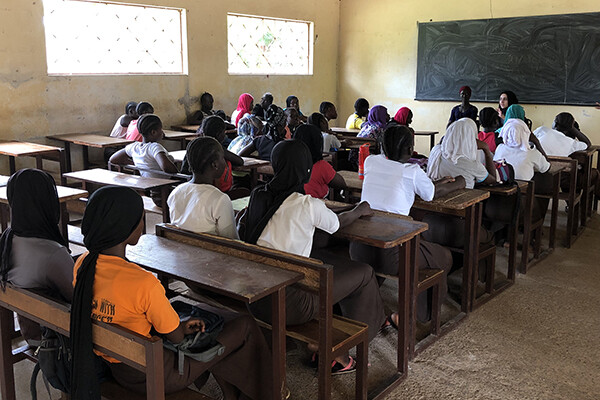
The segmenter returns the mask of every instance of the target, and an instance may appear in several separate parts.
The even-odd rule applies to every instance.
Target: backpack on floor
[[[38,373],[42,371],[44,382],[49,394],[50,392],[49,385],[65,393],[70,393],[71,363],[71,351],[69,338],[46,327],[42,327],[42,335],[40,344],[35,353],[37,357],[37,362],[33,371],[30,383],[30,388],[32,400],[37,400],[36,382]]]

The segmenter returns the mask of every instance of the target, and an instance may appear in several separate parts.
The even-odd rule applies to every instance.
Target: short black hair
[[[202,136],[195,139],[188,144],[186,152],[186,157],[190,170],[194,173],[204,173],[207,167],[213,162],[217,160],[219,156],[223,154],[223,149],[220,143],[213,137]]]
[[[138,120],[137,124],[137,128],[140,134],[145,138],[150,134],[153,130],[162,125],[162,122],[158,116],[154,114],[143,114]]]
[[[403,125],[398,125],[394,124],[385,129],[382,139],[383,152],[388,159],[395,161],[399,161],[402,156],[407,153],[407,151],[413,144],[413,137],[410,128]]]
[[[265,94],[264,92],[263,98],[264,98],[270,101],[271,105],[274,99],[273,95],[271,94],[273,93],[267,92]]]
[[[291,105],[292,100],[296,99],[297,101],[298,99],[298,97],[294,95],[291,95],[286,98],[286,107],[290,107]]]
[[[325,101],[321,103],[319,108],[319,112],[324,115],[328,109],[335,107],[333,103],[326,101]]]
[[[354,108],[356,112],[363,108],[369,108],[369,102],[364,98],[359,98],[355,101],[354,106]]]
[[[486,127],[491,127],[493,126],[495,121],[499,120],[498,111],[491,107],[485,107],[480,110],[479,115],[479,120],[481,124],[481,126]]]
[[[220,134],[224,133],[226,126],[224,120],[220,117],[216,115],[212,115],[214,116],[210,116],[203,120],[200,128],[200,132],[205,136],[216,138]]]
[[[125,109],[125,114],[129,114],[131,109],[132,110],[135,111],[136,107],[137,107],[138,103],[133,101],[131,101],[127,103]]]
[[[200,100],[201,104],[204,100],[204,99],[209,97],[213,98],[214,101],[214,97],[210,94],[211,93],[205,92],[200,96]]]
[[[152,105],[148,102],[142,101],[136,107],[136,113],[141,116],[141,115],[154,112],[154,109]]]

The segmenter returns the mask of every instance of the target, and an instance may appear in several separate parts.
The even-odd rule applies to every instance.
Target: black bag
[[[182,343],[174,344],[166,340],[163,343],[165,347],[178,353],[179,359],[179,373],[183,374],[184,355],[206,363],[216,356],[223,354],[225,347],[216,341],[218,334],[222,331],[224,324],[224,320],[222,316],[181,301],[175,301],[170,304],[178,314],[182,322],[193,318],[197,318],[203,320],[205,324],[205,331],[190,335],[186,335]]]
[[[32,400],[37,400],[36,382],[39,371],[42,371],[47,390],[49,391],[48,383],[57,389],[65,393],[70,393],[71,363],[70,339],[46,327],[42,327],[42,335],[40,344],[35,353],[37,357],[37,362],[33,371],[30,383],[30,388]]]

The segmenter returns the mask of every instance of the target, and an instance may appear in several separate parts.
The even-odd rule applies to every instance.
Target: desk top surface
[[[82,181],[104,185],[113,185],[133,188],[139,190],[144,190],[176,183],[173,180],[149,177],[138,176],[97,168],[93,169],[73,172],[63,174],[64,177],[70,178]]]
[[[483,186],[478,189],[484,190],[496,195],[507,196],[514,195],[517,191],[517,185],[511,185],[509,186]],[[528,185],[528,181],[522,181],[518,180],[517,183],[518,187],[523,191],[527,189]]]
[[[189,138],[191,137],[194,138],[198,136],[195,133],[182,131],[164,130],[163,130],[165,135],[165,139],[176,139]]]
[[[88,197],[88,192],[85,190],[62,186],[57,186],[57,190],[59,201],[62,203],[67,201],[74,200],[84,197]],[[7,193],[7,187],[3,185],[0,189],[0,203],[8,204]]]
[[[171,127],[173,130],[196,133],[200,126],[201,125],[172,125]]]
[[[0,154],[17,157],[19,156],[38,155],[45,153],[53,152],[63,150],[58,147],[44,145],[35,143],[14,141],[9,141],[7,142],[0,142]]]
[[[122,138],[111,137],[98,134],[86,133],[73,133],[69,134],[64,134],[47,136],[52,139],[76,144],[84,146],[100,148],[118,146],[126,145],[133,142],[133,141]]]
[[[362,190],[362,186],[363,180],[360,180],[359,177],[358,172],[353,171],[341,170],[336,172],[343,177],[345,181],[347,186],[351,189],[358,190]]]
[[[130,261],[138,264],[153,272],[161,272],[188,283],[193,283],[207,290],[223,294],[235,299],[251,303],[276,291],[280,288],[299,281],[304,277],[301,273],[273,267],[248,260],[163,238],[148,234],[142,236],[136,246],[127,246],[127,257]]]
[[[468,207],[469,207],[490,197],[490,193],[488,191],[476,189],[459,189],[439,198],[435,199],[430,202],[425,201],[417,197],[415,198],[414,207],[427,210],[443,212],[447,210],[461,211]]]
[[[3,187],[7,185],[8,181],[10,178],[10,176],[0,175],[0,187]]]

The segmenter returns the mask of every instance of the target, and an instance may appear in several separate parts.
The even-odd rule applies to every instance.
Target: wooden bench
[[[283,328],[289,336],[306,343],[318,345],[319,351],[318,382],[319,380],[318,398],[322,400],[331,398],[331,363],[335,357],[343,354],[353,347],[357,347],[357,364],[355,394],[355,399],[367,399],[367,375],[368,325],[338,316],[333,315],[332,291],[333,281],[333,268],[320,261],[254,245],[209,234],[197,234],[181,230],[168,224],[160,224],[155,227],[157,236],[203,248],[209,250],[292,271],[300,272],[305,276],[296,285],[300,288],[319,295],[319,320],[314,320],[302,325]]]
[[[135,400],[139,399],[160,400],[168,399],[173,400],[187,399],[205,400],[210,398],[190,389],[186,389],[172,395],[165,396],[164,391],[163,348],[162,339],[155,337],[148,338],[117,326],[93,321],[93,341],[96,349],[146,374],[146,397],[125,389],[114,382],[108,382],[101,385],[103,399],[122,399]],[[2,370],[0,378],[0,387],[3,400],[17,400],[15,388],[13,364],[23,358],[13,354],[10,333],[11,321],[15,312],[69,337],[70,319],[70,309],[68,305],[59,303],[24,289],[14,288],[8,284],[5,291],[0,291],[0,356],[2,360]]]
[[[582,192],[577,186],[577,177],[579,164],[577,160],[569,157],[550,156],[548,158],[552,164],[560,165],[564,167],[563,171],[569,174],[569,191],[559,193],[559,199],[566,201],[568,207],[567,214],[567,222],[565,240],[565,247],[570,248],[573,242],[578,238],[582,231],[579,226],[579,213],[582,212],[581,207]]]

